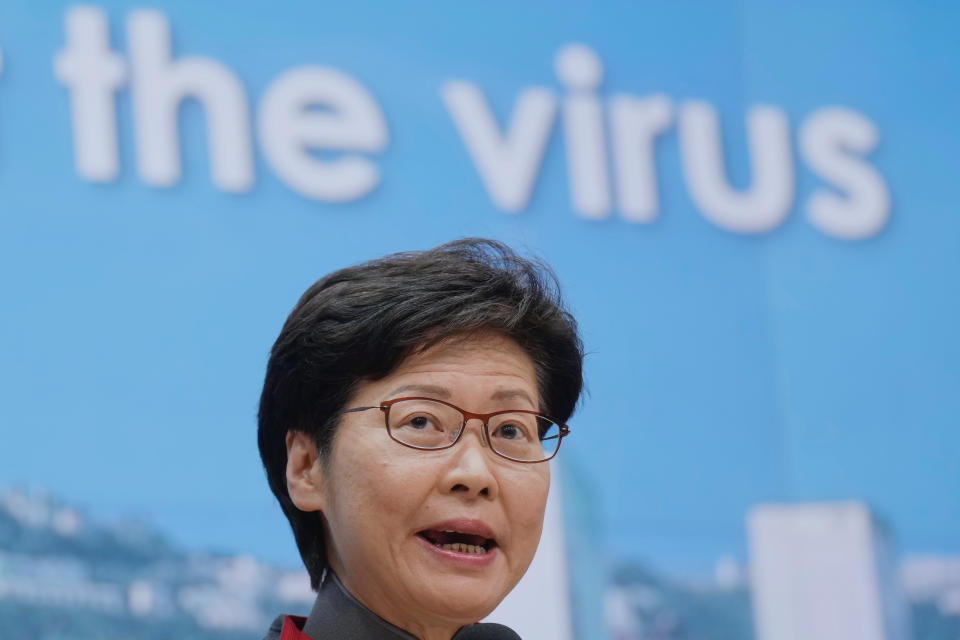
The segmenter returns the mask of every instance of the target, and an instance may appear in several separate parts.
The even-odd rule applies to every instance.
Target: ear
[[[288,492],[293,503],[297,508],[306,512],[321,511],[325,508],[324,491],[324,479],[316,444],[306,433],[299,431],[289,431],[286,436],[286,447],[287,453],[286,476]]]

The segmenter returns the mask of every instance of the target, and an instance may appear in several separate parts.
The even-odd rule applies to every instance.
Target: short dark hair
[[[575,320],[563,305],[556,276],[543,261],[523,258],[499,242],[472,238],[454,241],[429,250],[398,253],[333,272],[317,281],[304,293],[288,317],[270,353],[258,414],[258,446],[270,487],[288,519],[315,590],[327,563],[321,514],[300,511],[291,501],[286,484],[286,436],[289,431],[301,431],[313,438],[322,459],[329,453],[341,413],[359,381],[383,379],[411,354],[451,337],[486,331],[497,332],[517,342],[531,358],[536,372],[542,413],[563,424],[573,412],[581,392],[583,351]]]

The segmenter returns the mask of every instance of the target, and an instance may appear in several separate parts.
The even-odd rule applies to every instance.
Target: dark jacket
[[[314,604],[308,618],[292,616],[279,616],[272,624],[264,640],[418,640],[415,636],[385,621],[361,604],[349,594],[333,572],[327,570],[324,575]],[[454,636],[454,640],[468,632],[487,625],[469,625],[464,627]]]

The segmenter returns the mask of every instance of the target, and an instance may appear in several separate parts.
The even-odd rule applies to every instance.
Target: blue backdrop
[[[128,63],[114,94],[117,165],[101,179],[85,178],[76,161],[75,96],[54,71],[54,58],[66,49],[67,3],[5,3],[0,9],[0,426],[0,484],[42,487],[105,517],[132,513],[150,520],[184,546],[250,553],[285,566],[298,564],[295,547],[263,477],[255,445],[255,412],[268,349],[301,290],[330,270],[392,251],[425,248],[463,235],[489,236],[543,257],[555,267],[585,335],[588,391],[561,456],[572,536],[593,546],[578,551],[571,570],[602,584],[616,567],[636,562],[679,577],[708,574],[724,554],[746,562],[745,514],[752,505],[767,501],[863,499],[884,516],[903,551],[960,554],[959,387],[960,218],[956,214],[956,150],[960,148],[957,9],[945,3],[791,3],[744,0],[733,3],[293,3],[289,4],[165,2],[156,6],[169,25],[174,60],[197,55],[220,63],[241,82],[251,139],[252,180],[236,192],[215,184],[210,175],[209,110],[189,99],[179,110],[181,176],[165,186],[152,186],[136,163],[145,141],[134,131],[160,126],[135,110],[131,88],[138,71]],[[265,96],[282,73],[309,64],[335,69],[366,90],[386,125],[382,143],[316,144],[309,157],[332,166],[350,156],[377,168],[376,186],[338,202],[298,192],[266,156],[258,123]],[[721,151],[731,188],[747,192],[756,176],[747,115],[764,104],[780,115],[789,135],[779,149],[795,182],[781,220],[748,234],[715,223],[695,193],[683,119],[697,105],[710,107],[721,124]],[[502,137],[528,89],[542,86],[555,108],[526,201],[514,213],[497,204],[442,93],[451,81],[469,82],[480,91]],[[638,223],[623,212],[608,109],[617,96],[665,97],[671,114],[652,146],[657,202],[655,219]],[[610,205],[593,218],[573,204],[571,157],[589,147],[590,104],[600,107]],[[876,145],[839,137],[832,146],[854,169],[817,170],[801,136],[815,114],[840,106],[875,134]],[[848,202],[864,179],[874,187],[876,229],[846,238],[811,223],[810,198],[823,193]],[[603,82],[586,92],[586,147],[576,147],[574,90],[555,73],[556,58],[570,43],[582,43],[580,62],[602,64]],[[92,6],[108,21],[112,51],[128,62],[136,4],[112,0]],[[582,620],[600,619],[600,596],[578,604]]]

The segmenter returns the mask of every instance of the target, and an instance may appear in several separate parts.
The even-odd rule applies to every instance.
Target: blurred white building
[[[749,540],[754,619],[757,640],[907,640],[910,636],[905,604],[887,537],[864,504],[856,502],[760,505],[752,509],[747,518]]]

